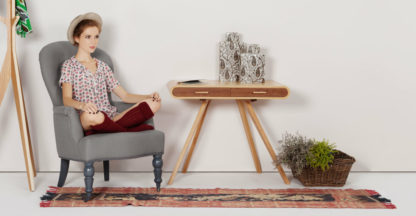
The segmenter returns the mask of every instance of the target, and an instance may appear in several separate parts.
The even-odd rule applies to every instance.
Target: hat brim
[[[74,31],[76,27],[81,21],[89,19],[89,20],[93,20],[99,24],[99,25],[101,29],[102,24],[102,20],[100,16],[96,13],[92,12],[90,12],[78,16],[73,19],[70,24],[67,31],[67,37],[70,42],[74,45],[75,43],[73,36]]]

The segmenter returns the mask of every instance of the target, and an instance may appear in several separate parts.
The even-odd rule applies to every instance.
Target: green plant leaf
[[[322,141],[314,141],[314,143],[311,147],[310,146],[309,153],[306,157],[307,165],[308,165],[314,168],[321,168],[322,171],[325,171],[330,168],[330,164],[332,163],[334,159],[334,155],[337,151],[335,149],[335,144],[329,144],[328,140],[323,139]]]

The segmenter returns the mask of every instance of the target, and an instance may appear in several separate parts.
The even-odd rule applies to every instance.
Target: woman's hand
[[[97,106],[93,103],[87,102],[89,103],[83,103],[82,108],[81,106],[81,110],[82,110],[89,113],[90,114],[95,114],[99,111],[98,110]]]
[[[161,102],[159,101],[161,101],[160,95],[156,92],[155,92],[151,94],[151,97],[153,101]]]

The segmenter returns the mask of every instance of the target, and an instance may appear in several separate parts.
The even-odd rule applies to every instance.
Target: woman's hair
[[[75,28],[73,34],[73,38],[77,37],[79,38],[80,36],[87,27],[97,27],[100,33],[101,31],[101,27],[96,21],[88,19],[84,19],[86,20],[82,20]],[[78,43],[74,40],[75,45],[78,46]]]

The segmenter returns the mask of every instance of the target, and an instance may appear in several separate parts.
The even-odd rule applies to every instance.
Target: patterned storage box
[[[264,76],[265,57],[263,54],[251,53],[245,53],[241,54],[241,67],[240,78],[240,82],[245,83],[262,83],[265,81]]]
[[[251,44],[243,43],[240,38],[240,34],[236,32],[227,32],[226,35],[226,40],[219,43],[219,80],[223,81],[248,83],[259,82],[265,82],[264,76],[265,56],[261,52],[259,44]]]
[[[227,32],[226,35],[226,41],[220,42],[219,48],[220,56],[220,68],[219,81],[230,81],[235,82],[239,80],[240,72],[240,67],[241,63],[240,56],[241,51],[240,49],[241,43],[240,38],[240,34],[233,32]]]

